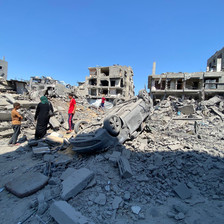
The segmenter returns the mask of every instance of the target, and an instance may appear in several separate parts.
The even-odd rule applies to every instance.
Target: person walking
[[[104,106],[106,100],[104,96],[106,95],[103,94],[101,99],[101,103],[99,108],[101,108],[104,112],[105,107]]]
[[[68,121],[69,131],[68,129],[67,134],[70,133],[74,130],[74,127],[73,120],[72,120],[75,113],[76,107],[76,101],[73,97],[73,94],[69,93],[69,98],[70,100],[68,112]]]
[[[20,108],[20,104],[16,102],[13,105],[14,108],[13,109],[11,113],[12,123],[12,127],[14,131],[14,132],[8,144],[11,145],[19,145],[19,143],[16,143],[19,135],[20,133],[21,125],[21,121],[23,118],[19,113],[17,110]]]
[[[36,110],[35,117],[34,116],[35,121],[37,120],[35,135],[35,139],[40,139],[44,137],[44,136],[47,132],[47,126],[49,122],[50,116],[50,112],[53,113],[53,107],[51,103],[50,104],[46,96],[42,96],[40,99],[41,101],[38,105]]]

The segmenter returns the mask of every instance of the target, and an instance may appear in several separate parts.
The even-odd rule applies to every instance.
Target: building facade
[[[155,74],[155,62],[153,65],[153,74],[148,76],[148,86],[151,95],[154,99],[161,98],[171,95],[181,97],[191,97],[197,99],[206,99],[215,95],[220,94],[224,94],[224,63],[223,65],[224,48],[217,52],[211,57],[207,61],[207,72],[181,73],[165,73],[158,75]]]
[[[5,60],[4,56],[2,61],[0,58],[0,78],[6,80],[7,80],[8,66],[8,62],[6,61]]]
[[[222,48],[222,49],[218,51],[212,56],[207,60],[207,71],[221,72],[222,70],[224,73],[224,48]]]
[[[116,65],[112,65],[114,66],[102,67],[89,67],[89,77],[86,77],[85,85],[87,89],[88,93],[88,98],[97,99],[102,98],[102,94],[103,96],[104,94],[107,99],[112,100],[116,98],[120,98],[129,99],[134,96],[133,71],[131,67]]]

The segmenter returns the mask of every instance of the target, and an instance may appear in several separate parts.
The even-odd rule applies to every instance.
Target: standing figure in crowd
[[[69,98],[70,100],[68,114],[68,119],[69,131],[68,129],[67,134],[72,132],[74,129],[74,125],[72,120],[75,113],[76,107],[76,103],[75,99],[74,99],[72,94],[70,92],[69,94]]]
[[[11,145],[19,145],[19,143],[16,143],[19,135],[20,133],[21,125],[21,121],[23,118],[19,113],[17,110],[20,108],[20,104],[16,102],[13,105],[14,108],[13,109],[11,113],[12,123],[12,127],[14,131],[14,132],[8,144]]]
[[[35,139],[40,139],[44,137],[44,136],[47,132],[47,126],[49,122],[50,116],[49,112],[52,111],[53,113],[53,108],[51,102],[50,104],[46,96],[42,96],[40,99],[41,101],[38,105],[36,111],[34,119],[37,120],[36,130],[35,135]]]

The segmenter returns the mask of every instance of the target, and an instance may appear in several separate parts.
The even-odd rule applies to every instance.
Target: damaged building
[[[224,46],[222,49],[218,51],[207,60],[207,71],[217,72],[221,72],[222,70],[224,73]]]
[[[155,62],[153,64],[152,75],[148,76],[148,87],[150,90],[151,95],[154,99],[161,98],[171,95],[181,97],[189,97],[197,99],[206,99],[218,94],[221,95],[224,93],[224,64],[223,60],[224,48],[217,52],[211,57],[207,60],[207,71],[205,72],[183,73],[185,72],[174,73],[170,72],[159,74],[161,75],[156,75],[155,70],[156,65]]]
[[[131,67],[130,67],[118,65],[112,65],[114,66],[100,67],[89,67],[89,77],[86,77],[86,79],[85,83],[88,93],[87,93],[89,98],[92,99],[100,99],[104,93],[105,97],[109,100],[112,100],[119,97],[120,98],[129,99],[134,96],[133,72],[133,71]]]
[[[30,98],[33,99],[37,100],[40,97],[44,95],[46,95],[52,97],[64,96],[65,94],[69,92],[69,88],[65,87],[67,86],[63,84],[65,83],[55,80],[50,77],[46,77],[42,76],[43,77],[34,76],[32,77],[31,77],[27,87],[29,91],[30,95]]]
[[[4,56],[2,61],[0,58],[0,79],[2,79],[6,80],[7,79],[8,67],[8,63],[9,62],[5,61],[5,57]]]

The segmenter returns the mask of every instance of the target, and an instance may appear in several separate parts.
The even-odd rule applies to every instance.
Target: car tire
[[[112,115],[110,116],[106,118],[105,117],[104,123],[104,127],[111,135],[116,136],[119,134],[121,127],[121,120],[118,116],[114,115]]]
[[[138,97],[143,99],[145,101],[149,101],[150,99],[150,98],[146,90],[142,89],[144,90],[140,90],[138,96]]]
[[[115,106],[119,104],[124,102],[125,100],[124,99],[120,99],[116,98],[115,100],[114,98],[113,105],[114,106]]]
[[[74,125],[74,130],[76,134],[85,128],[86,125],[88,125],[88,122],[83,120],[76,122],[75,127]]]

